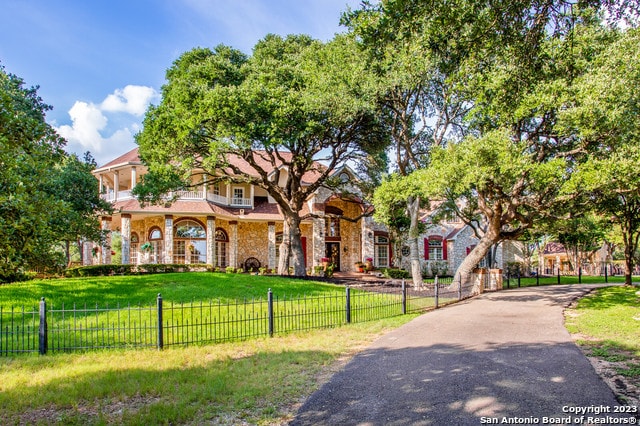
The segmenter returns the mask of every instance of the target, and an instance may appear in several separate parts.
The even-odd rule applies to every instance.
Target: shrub
[[[388,278],[395,279],[407,279],[411,277],[411,276],[410,272],[402,269],[394,268],[388,268],[384,270],[383,271],[383,275]]]
[[[236,269],[234,267],[230,266],[229,266],[225,268],[225,272],[229,274],[234,273],[235,273]]]

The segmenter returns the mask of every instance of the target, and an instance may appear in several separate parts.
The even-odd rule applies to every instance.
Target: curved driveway
[[[351,361],[303,405],[290,425],[473,425],[510,422],[520,424],[557,424],[555,420],[586,425],[588,417],[606,420],[606,416],[620,416],[612,413],[593,414],[594,411],[614,411],[618,405],[611,390],[599,377],[564,328],[563,309],[573,300],[589,292],[595,286],[587,285],[524,288],[488,293],[426,314],[383,336]],[[589,411],[581,423],[575,411],[577,406]]]

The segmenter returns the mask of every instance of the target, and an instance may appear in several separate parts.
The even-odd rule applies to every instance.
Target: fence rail
[[[305,296],[290,298],[274,296],[270,289],[267,298],[234,302],[213,301],[194,303],[172,303],[164,301],[160,293],[153,304],[133,306],[48,306],[44,297],[35,308],[6,309],[0,308],[0,356],[28,353],[66,352],[116,348],[159,348],[233,341],[313,329],[337,327],[347,324],[369,321],[428,310],[470,296],[473,289],[445,280],[436,283],[425,283],[425,287],[419,290],[409,289],[403,282],[402,287],[385,288],[381,291],[367,291],[346,287],[343,295],[339,293],[309,297]]]

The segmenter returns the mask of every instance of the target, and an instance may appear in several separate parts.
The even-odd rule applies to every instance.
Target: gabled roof
[[[114,167],[129,165],[142,165],[138,148],[134,149],[122,155],[102,166],[94,170],[94,174]],[[254,159],[259,167],[266,171],[269,174],[273,174],[277,168],[284,168],[282,160],[276,158],[274,168],[265,150],[258,150],[253,152]],[[229,161],[244,174],[254,177],[260,176],[255,169],[246,161],[238,155],[229,155]],[[320,176],[321,171],[326,170],[325,166],[318,162],[314,163],[315,168],[305,173],[302,178],[302,185],[308,185],[316,181]],[[280,152],[279,154],[285,162],[292,162],[293,154],[289,152]]]
[[[122,155],[100,167],[94,170],[94,172],[100,171],[118,166],[131,165],[138,165],[142,164],[138,152],[138,148],[134,148],[134,149]]]
[[[566,253],[566,249],[565,249],[564,245],[558,242],[550,242],[545,245],[543,252],[543,254],[562,254]]]

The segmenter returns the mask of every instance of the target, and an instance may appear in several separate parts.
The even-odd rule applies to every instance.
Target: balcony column
[[[230,241],[229,260],[229,265],[237,268],[239,267],[238,260],[238,221],[229,221],[230,229],[230,233],[229,237]]]
[[[111,264],[111,252],[110,243],[111,239],[110,224],[112,218],[108,216],[102,216],[102,230],[107,233],[104,244],[101,248],[102,253],[101,260],[101,264]]]
[[[121,242],[122,259],[121,261],[123,265],[130,264],[130,258],[131,236],[131,214],[121,214]]]
[[[165,215],[164,240],[164,263],[169,264],[173,263],[173,215]]]
[[[120,172],[116,171],[114,173],[114,201],[117,201],[118,199],[119,185],[119,173]]]
[[[99,176],[99,194],[103,194],[104,192],[104,187],[103,176],[101,173]]]
[[[231,185],[227,184],[226,185],[226,191],[227,205],[231,205]]]
[[[216,243],[215,236],[216,222],[214,216],[207,216],[207,226],[206,230],[207,240],[207,250],[206,261],[207,265],[214,267],[216,266]]]
[[[208,181],[208,176],[205,172],[203,175],[203,184],[202,188],[203,190],[203,194],[202,199],[206,200],[207,198],[208,190],[208,186],[207,179]]]
[[[272,270],[276,268],[277,264],[276,253],[276,239],[275,222],[268,222],[268,261],[267,267]]]
[[[254,206],[254,194],[255,190],[254,185],[250,185],[250,207],[253,208]]]
[[[136,185],[137,175],[136,167],[134,165],[131,169],[131,184],[130,189],[132,190],[134,189]]]

